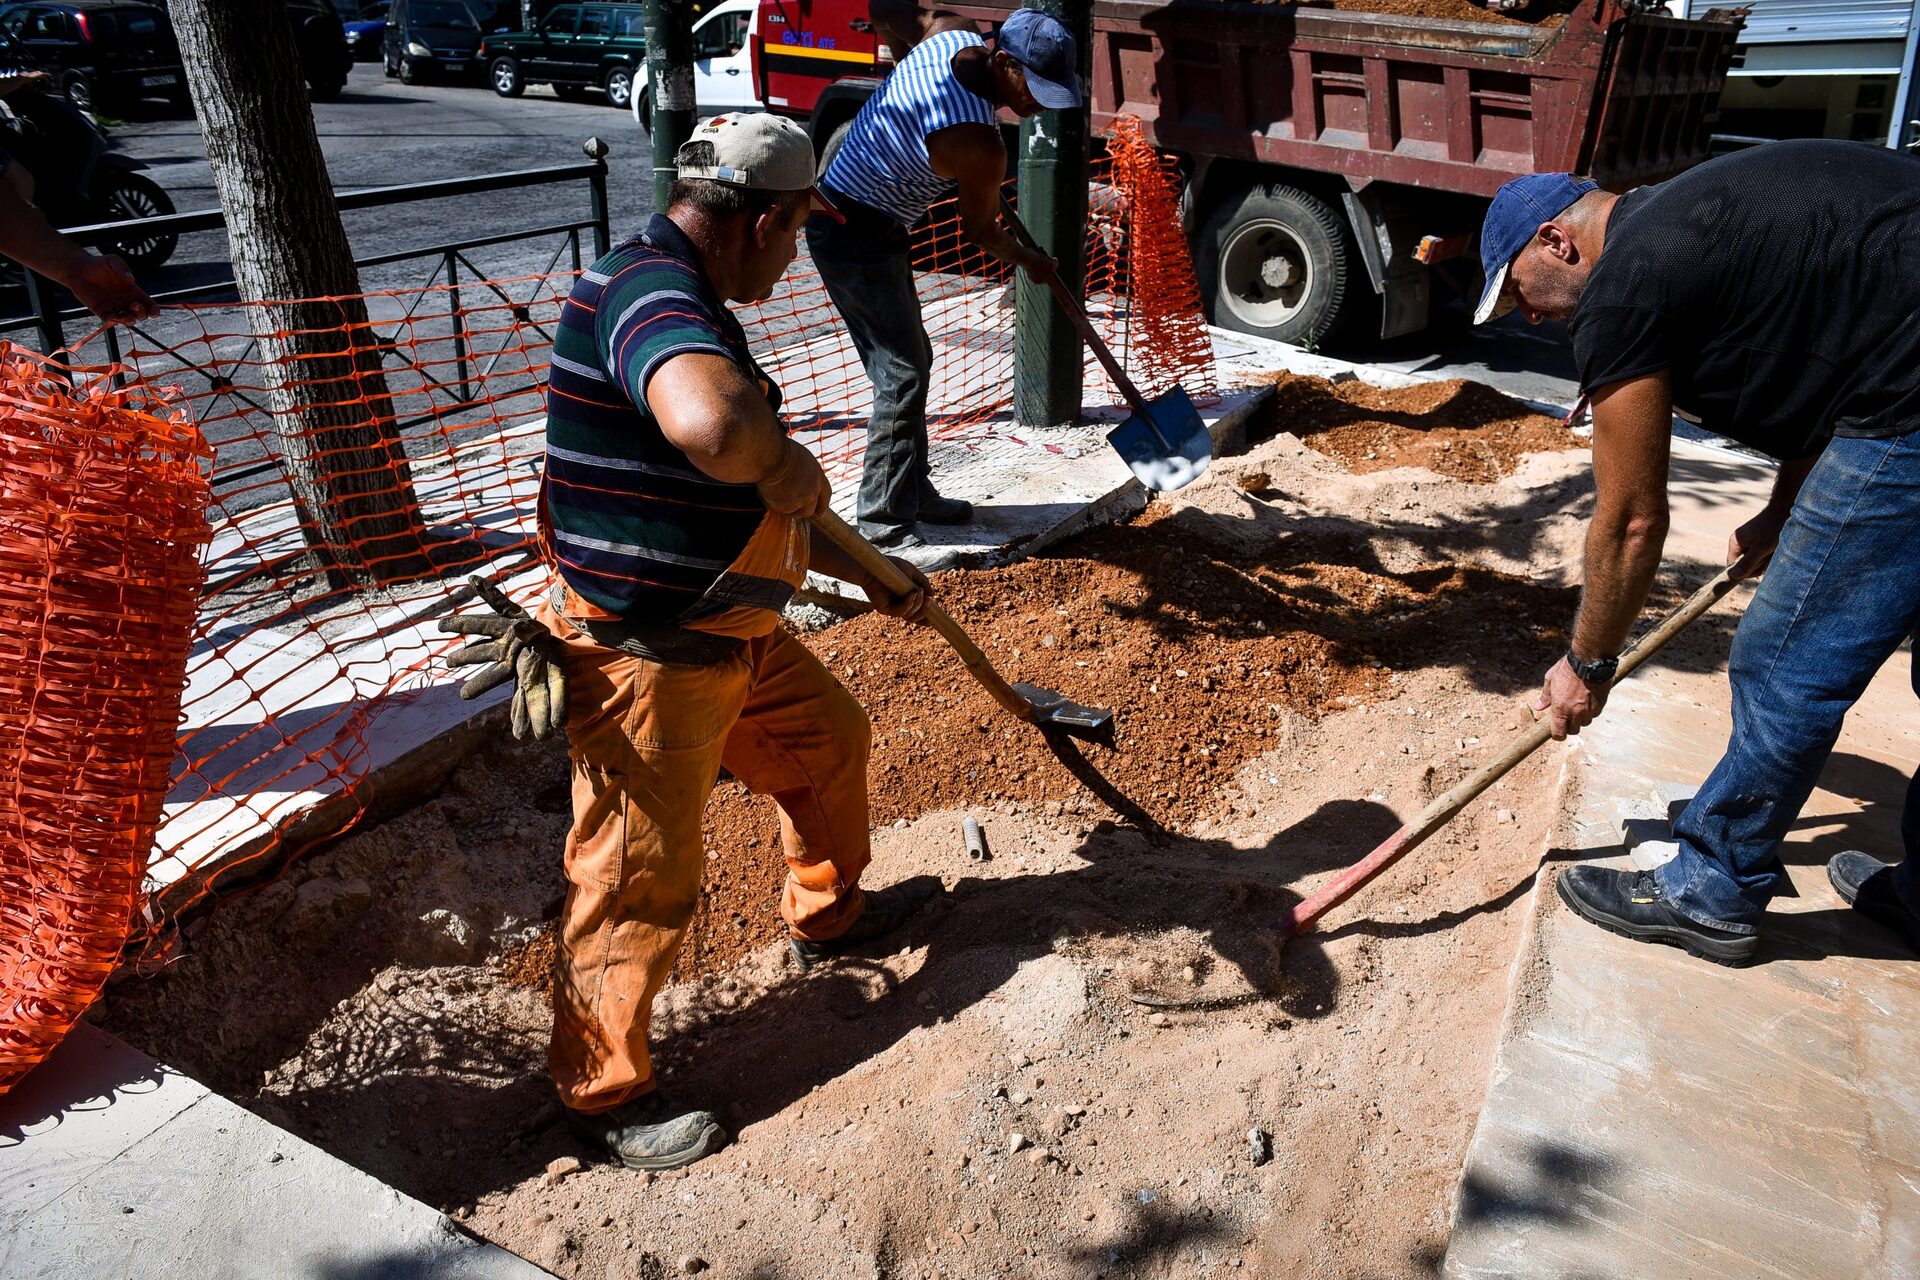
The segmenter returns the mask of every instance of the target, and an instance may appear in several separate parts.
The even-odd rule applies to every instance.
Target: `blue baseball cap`
[[[1022,65],[1030,92],[1042,107],[1053,110],[1075,109],[1081,102],[1078,75],[1077,47],[1073,36],[1058,20],[1037,10],[1022,8],[1011,14],[1000,29],[996,44]]]
[[[1510,300],[1501,305],[1510,264],[1533,238],[1541,224],[1551,221],[1587,193],[1597,189],[1597,183],[1565,173],[1527,175],[1507,182],[1497,191],[1482,225],[1480,247],[1486,284],[1473,318],[1477,325],[1510,313],[1514,306]]]

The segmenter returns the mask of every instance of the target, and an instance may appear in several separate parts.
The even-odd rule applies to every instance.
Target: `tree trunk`
[[[360,291],[358,276],[312,119],[290,21],[279,0],[169,0],[182,55],[229,234],[236,284],[248,310],[263,358],[269,401],[304,531],[335,586],[366,586],[430,573],[425,530],[397,431],[378,346]],[[341,299],[289,303],[281,299]]]

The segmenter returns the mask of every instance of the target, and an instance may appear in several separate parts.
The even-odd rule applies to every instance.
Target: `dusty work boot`
[[[929,491],[920,501],[918,517],[921,522],[938,525],[961,525],[971,522],[974,511],[973,504],[965,500],[946,497]]]
[[[1891,867],[1866,853],[1849,850],[1836,855],[1827,865],[1829,880],[1841,898],[1864,916],[1900,934],[1916,952],[1920,952],[1920,915],[1908,909],[1898,897],[1893,883]]]
[[[850,928],[839,937],[817,942],[790,937],[790,948],[804,971],[825,960],[841,955],[894,932],[931,900],[940,885],[937,877],[919,876],[887,888],[865,892],[863,909]]]
[[[927,546],[926,540],[911,526],[905,526],[887,533],[868,535],[868,540],[876,547],[886,552],[893,553],[909,551]]]
[[[604,1148],[630,1170],[664,1171],[685,1167],[725,1146],[729,1137],[712,1112],[675,1106],[658,1089],[607,1111],[588,1114],[567,1109],[568,1120],[574,1129],[594,1145]]]
[[[1653,875],[1649,872],[1580,865],[1561,873],[1557,885],[1559,896],[1577,915],[1609,931],[1632,939],[1678,946],[1692,954],[1715,963],[1737,967],[1751,962],[1758,948],[1758,936],[1717,929],[1698,923],[1679,911],[1663,898]]]

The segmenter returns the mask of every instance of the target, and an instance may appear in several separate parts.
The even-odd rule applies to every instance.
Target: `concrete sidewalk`
[[[1823,865],[1834,852],[1853,847],[1896,859],[1904,789],[1920,760],[1920,737],[1905,652],[1883,668],[1853,713],[1820,786],[1782,851],[1794,892],[1772,904],[1757,965],[1738,971],[1611,935],[1571,916],[1551,889],[1559,863],[1618,854],[1623,823],[1657,839],[1666,802],[1687,796],[1719,759],[1729,730],[1723,647],[1707,662],[1660,662],[1622,688],[1575,748],[1576,809],[1564,817],[1555,852],[1539,878],[1485,1106],[1470,1149],[1443,1274],[1460,1278],[1888,1278],[1920,1276],[1920,962],[1893,935],[1854,915],[1828,886]],[[1714,451],[1683,445],[1675,454],[1673,559],[1719,563],[1727,533],[1765,500],[1773,469]],[[1657,842],[1633,851],[1642,866],[1661,857]]]
[[[549,1273],[506,1251],[468,1236],[437,1210],[407,1197],[83,1023],[31,1074],[0,1099],[0,1272],[12,1280],[105,1280],[109,1277],[191,1277],[201,1280],[532,1280]]]

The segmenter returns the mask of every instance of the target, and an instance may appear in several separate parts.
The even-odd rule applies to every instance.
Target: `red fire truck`
[[[1578,170],[1619,191],[1670,176],[1706,158],[1712,124],[1745,9],[1680,20],[1648,8],[1658,0],[1533,0],[1546,12],[1532,22],[1388,15],[1300,4],[1259,4],[1236,0],[1094,0],[1091,99],[1096,134],[1118,113],[1140,115],[1154,144],[1179,156],[1188,179],[1184,203],[1204,297],[1216,325],[1285,341],[1323,340],[1338,332],[1395,336],[1425,327],[1435,286],[1472,297],[1477,287],[1473,242],[1490,195],[1510,177],[1538,171]],[[866,0],[724,0],[696,25],[696,95],[702,111],[762,108],[807,120],[818,151],[828,150],[884,75],[891,56],[853,25],[866,17]],[[947,3],[992,31],[1013,5]],[[645,91],[635,96],[636,117],[646,123]]]

